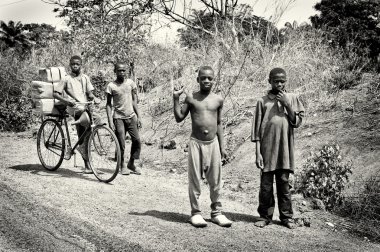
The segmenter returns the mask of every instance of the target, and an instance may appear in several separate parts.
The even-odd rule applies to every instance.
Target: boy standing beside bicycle
[[[55,98],[65,103],[68,107],[67,112],[77,120],[78,120],[84,111],[84,106],[78,105],[75,102],[82,103],[94,100],[94,96],[92,92],[94,89],[89,77],[81,72],[82,61],[81,57],[75,55],[70,58],[70,65],[71,73],[65,77],[63,79],[54,89],[54,98]],[[86,174],[93,173],[89,165],[87,150],[87,146],[89,135],[88,135],[79,142],[79,146],[77,148],[81,155],[84,161],[85,167],[83,172]],[[76,128],[79,140],[81,135],[85,132],[86,127],[76,123]],[[65,91],[68,97],[63,97],[63,91]]]
[[[133,80],[126,78],[127,70],[127,65],[124,63],[116,63],[114,67],[114,71],[116,75],[116,80],[108,84],[106,89],[107,99],[107,104],[106,108],[108,120],[110,127],[114,129],[120,145],[121,153],[121,175],[129,175],[131,171],[138,175],[141,175],[141,169],[135,165],[135,160],[138,160],[140,156],[141,144],[138,127],[142,127],[139,118],[139,114],[137,104],[137,86]],[[131,137],[132,143],[128,164],[125,164],[124,160],[125,146],[125,140],[126,132],[128,132]],[[112,114],[112,107],[114,111]]]

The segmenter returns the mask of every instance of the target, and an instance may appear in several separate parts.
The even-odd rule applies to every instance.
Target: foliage
[[[42,24],[30,23],[32,24],[27,24],[23,25],[22,30],[25,31],[28,38],[34,45],[35,48],[43,48],[49,45],[49,40],[57,39],[58,38],[58,34],[54,27],[50,25],[46,24]]]
[[[331,43],[332,46],[338,46],[347,50],[346,52],[353,50],[360,55],[364,55],[368,54],[373,60],[379,55],[380,51],[380,1],[376,0],[343,0],[339,1],[331,0],[323,0],[315,5],[315,10],[320,11],[320,15],[316,15],[311,18],[312,23],[316,28],[324,30],[326,33],[327,40]]]
[[[10,96],[8,99],[0,104],[0,129],[3,131],[10,131],[21,132],[27,130],[29,125],[32,118],[32,106],[31,102],[27,97],[23,96]]]
[[[23,26],[21,22],[14,23],[16,22],[12,21],[9,21],[7,25],[4,21],[0,21],[0,41],[4,42],[5,48],[2,49],[13,48],[19,49],[22,51],[30,48],[31,47],[31,43],[28,38],[23,29]]]
[[[351,182],[347,190],[344,203],[341,207],[337,209],[338,213],[353,220],[356,224],[350,227],[351,231],[367,237],[372,240],[379,242],[380,240],[380,232],[379,228],[380,222],[380,172],[379,170],[369,177],[355,182]]]
[[[106,63],[120,61],[133,62],[138,52],[138,47],[145,43],[150,26],[150,5],[151,1],[147,0],[131,1],[105,0],[83,1],[85,0],[76,1],[50,0],[59,7],[54,10],[61,16],[65,18],[69,27],[72,29],[72,37],[81,43],[81,54],[86,58],[93,58],[102,63]]]
[[[23,83],[20,79],[19,71],[21,67],[19,59],[10,51],[4,51],[0,53],[0,102],[0,130],[11,131],[23,131],[27,129],[31,120],[31,102],[25,95],[25,90],[23,87]]]
[[[354,70],[351,71],[345,68],[339,68],[334,70],[331,79],[329,80],[330,84],[329,83],[331,92],[336,92],[342,90],[348,89],[358,85],[361,78],[362,73],[358,71],[354,71]]]
[[[214,38],[214,34],[223,34],[227,35],[229,31],[229,27],[227,20],[233,19],[239,42],[241,42],[247,38],[260,37],[263,42],[269,42],[273,43],[278,41],[277,29],[268,21],[263,18],[253,15],[253,9],[248,5],[239,5],[235,10],[233,14],[226,14],[226,17],[222,18],[220,16],[206,10],[192,10],[192,15],[188,18],[194,25],[203,27],[203,30],[187,27],[178,29],[181,45],[191,48],[199,48],[206,44],[212,46]],[[204,32],[206,30],[212,32],[210,33]]]
[[[340,149],[338,145],[324,145],[320,151],[316,153],[307,160],[303,168],[303,170],[300,176],[300,186],[299,190],[303,193],[305,197],[313,197],[322,200],[325,204],[327,209],[332,209],[342,204],[344,201],[343,191],[349,181],[349,176],[352,172],[352,165],[349,163],[343,163]]]

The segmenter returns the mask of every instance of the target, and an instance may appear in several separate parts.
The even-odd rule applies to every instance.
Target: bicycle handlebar
[[[81,105],[94,104],[94,102],[92,101],[88,102],[73,102],[77,105]]]

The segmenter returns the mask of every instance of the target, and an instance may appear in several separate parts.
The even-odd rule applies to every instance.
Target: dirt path
[[[118,176],[112,184],[104,184],[97,181],[93,175],[82,175],[79,168],[74,168],[72,160],[64,162],[62,167],[55,172],[47,172],[40,164],[36,153],[35,140],[0,134],[0,251],[380,251],[380,246],[352,236],[347,233],[336,232],[322,222],[314,221],[311,227],[302,227],[292,231],[278,225],[271,225],[263,229],[254,227],[253,222],[257,217],[256,206],[227,199],[223,202],[227,214],[235,222],[231,228],[221,228],[211,223],[205,229],[196,229],[186,222],[189,217],[189,205],[187,195],[186,176],[151,170],[147,166],[142,176]],[[205,211],[204,216],[208,218],[208,198],[207,187],[203,186],[202,205]]]

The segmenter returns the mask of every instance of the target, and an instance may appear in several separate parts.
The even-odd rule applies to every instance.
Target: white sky
[[[0,20],[7,22],[10,20],[16,21],[20,21],[25,24],[28,23],[47,23],[59,29],[61,29],[65,27],[63,20],[56,17],[57,13],[53,13],[54,5],[45,3],[40,0],[0,0]],[[288,21],[292,23],[295,19],[299,24],[305,21],[310,22],[309,17],[317,13],[313,8],[313,7],[319,0],[294,0],[294,3],[286,11],[278,22],[278,26],[281,27]],[[285,2],[285,0],[239,0],[239,3],[243,3],[253,5],[254,15],[270,18],[274,10],[274,5]],[[170,30],[169,28],[161,29],[153,33],[153,39],[157,42],[171,42],[175,40],[177,25],[172,25]],[[180,7],[181,0],[177,0]],[[197,0],[193,0],[194,4]],[[195,3],[193,7],[197,6]]]

